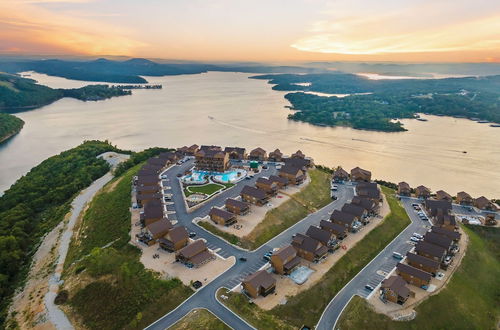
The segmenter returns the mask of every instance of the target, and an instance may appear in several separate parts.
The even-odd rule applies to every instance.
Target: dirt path
[[[10,310],[21,329],[74,329],[62,310],[54,304],[54,300],[62,283],[61,278],[63,267],[69,247],[75,224],[87,205],[101,188],[113,178],[113,174],[109,172],[102,177],[93,182],[89,187],[85,189],[72,201],[71,210],[63,221],[44,237],[34,256],[26,283],[21,292],[14,297]],[[106,160],[113,168],[122,161],[127,159],[129,155],[122,155],[114,153],[106,153],[99,156]]]

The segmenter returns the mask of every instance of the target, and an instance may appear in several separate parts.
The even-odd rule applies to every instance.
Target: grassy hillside
[[[22,128],[24,124],[24,121],[17,117],[9,114],[0,113],[0,143],[7,139],[11,136],[18,133]]]
[[[20,285],[25,277],[33,254],[41,237],[61,221],[69,210],[69,205],[76,193],[90,185],[94,180],[102,176],[109,170],[109,165],[103,160],[95,157],[106,151],[117,150],[108,143],[97,141],[88,141],[79,146],[47,159],[37,166],[11,186],[0,199],[0,329],[5,321],[6,311],[11,297],[16,287]]]
[[[444,290],[423,302],[416,308],[417,316],[414,320],[407,322],[396,322],[384,315],[374,312],[365,300],[358,297],[352,300],[342,315],[337,325],[341,329],[361,329],[366,328],[387,329],[498,329],[500,318],[500,230],[496,228],[488,228],[476,226],[465,226],[464,228],[470,239],[470,244],[462,263],[457,270]]]
[[[321,280],[309,289],[289,298],[285,305],[279,305],[269,311],[265,311],[253,304],[248,304],[248,299],[240,294],[232,294],[223,293],[230,297],[226,302],[232,310],[237,312],[250,323],[259,328],[286,328],[290,326],[296,328],[304,324],[311,326],[315,325],[324,309],[337,292],[343,287],[396,236],[410,223],[408,216],[394,195],[394,191],[385,187],[381,187],[388,201],[391,211],[379,226],[375,228],[353,247],[323,276]]]
[[[89,329],[141,329],[174,308],[192,293],[192,290],[185,286],[177,279],[164,280],[155,272],[145,269],[140,260],[140,250],[128,244],[131,221],[129,208],[131,204],[131,180],[142,164],[137,164],[106,185],[100,193],[94,198],[84,216],[70,247],[64,273],[65,285],[63,289],[67,290],[69,298],[64,305],[73,320],[81,323]]]

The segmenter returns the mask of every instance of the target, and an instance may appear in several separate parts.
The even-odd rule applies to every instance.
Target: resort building
[[[439,200],[447,201],[451,202],[452,200],[452,196],[446,192],[442,190],[438,190],[436,193],[436,199]]]
[[[336,245],[336,239],[335,235],[331,232],[327,230],[324,230],[315,226],[310,226],[307,231],[306,235],[318,241],[323,245],[327,247],[332,247]]]
[[[140,222],[145,226],[146,226],[160,220],[164,218],[164,208],[162,203],[160,200],[156,199],[149,202],[144,206],[144,210],[140,214]]]
[[[298,185],[302,183],[305,179],[305,172],[300,168],[289,165],[284,165],[279,171],[278,175],[281,177],[285,178],[292,184]]]
[[[411,188],[409,184],[405,182],[402,182],[398,183],[398,195],[403,196],[411,196]]]
[[[439,227],[453,231],[457,229],[458,229],[458,227],[456,219],[454,215],[447,214],[443,214],[439,213],[434,219],[434,225],[435,225]]]
[[[282,162],[283,158],[283,155],[279,149],[277,149],[269,153],[268,161],[273,162]]]
[[[225,153],[229,155],[229,159],[236,160],[243,160],[247,158],[246,150],[245,148],[233,147],[226,147],[224,150]]]
[[[442,247],[423,241],[418,242],[415,247],[415,252],[419,255],[436,261],[440,263],[444,262],[443,261],[446,256],[446,249]]]
[[[178,226],[171,229],[164,237],[159,239],[159,244],[161,248],[165,250],[170,252],[174,252],[179,250],[186,246],[189,240],[188,233],[184,226]]]
[[[139,207],[142,207],[148,203],[155,200],[159,200],[162,198],[162,194],[161,194],[157,192],[152,192],[154,193],[141,193],[136,195],[136,200]]]
[[[497,222],[495,214],[486,214],[485,217],[485,225],[490,226],[496,226]]]
[[[435,217],[439,215],[444,215],[449,214],[452,208],[452,204],[450,201],[442,200],[431,200],[429,199],[425,201],[424,206],[426,210],[430,216]]]
[[[343,182],[349,180],[349,173],[342,168],[343,167],[338,167],[333,173],[333,181],[336,182]]]
[[[288,158],[284,158],[283,160],[285,164],[285,166],[289,166],[299,168],[303,170],[305,172],[308,168],[313,166],[314,164],[311,158],[294,158],[290,157]]]
[[[381,193],[376,182],[367,182],[361,181],[363,182],[359,182],[356,186],[356,192],[359,197],[362,197],[370,199],[378,203],[378,202],[382,201],[382,198]]]
[[[277,184],[271,180],[266,178],[261,177],[257,179],[256,183],[256,187],[264,191],[270,196],[275,196],[277,193],[279,188]]]
[[[148,186],[137,186],[135,189],[137,194],[149,194],[156,193],[160,192],[160,188],[158,184],[154,185]]]
[[[137,176],[158,176],[162,169],[146,167],[148,166],[146,165],[145,165],[137,172]]]
[[[215,172],[225,172],[229,167],[229,158],[228,154],[222,151],[221,147],[217,146],[203,146],[195,153],[196,163],[196,169],[204,171]]]
[[[452,250],[452,246],[453,240],[445,236],[437,234],[438,233],[427,232],[424,236],[424,242],[427,242],[441,247],[445,249],[449,252]]]
[[[272,266],[277,274],[286,275],[290,274],[300,263],[301,259],[297,254],[297,250],[291,245],[286,245],[288,246],[283,247],[273,254],[270,261]]]
[[[416,197],[423,199],[425,199],[429,198],[431,193],[430,189],[422,185],[419,185],[415,190]]]
[[[305,154],[303,154],[301,150],[298,150],[298,151],[292,154],[291,157],[292,158],[305,159]]]
[[[378,214],[379,210],[379,203],[372,200],[371,199],[358,196],[354,196],[351,202],[352,204],[357,205],[362,207],[366,210],[368,215],[374,215]]]
[[[321,220],[320,225],[321,229],[329,231],[335,235],[338,240],[340,240],[344,239],[347,235],[347,233],[348,229],[344,226],[331,222],[332,221]]]
[[[287,187],[289,183],[289,181],[286,177],[282,177],[274,175],[271,175],[268,179],[275,183],[276,183],[279,189],[282,189]]]
[[[482,210],[495,211],[497,210],[497,206],[492,202],[490,200],[483,196],[480,197],[475,199],[474,202],[474,206]]]
[[[434,275],[438,272],[440,264],[440,263],[436,261],[429,258],[412,253],[408,252],[406,255],[407,259],[406,259],[409,265]]]
[[[350,231],[355,231],[354,224],[356,220],[356,218],[354,215],[337,210],[334,210],[330,217],[330,220],[334,223],[338,224],[346,228]]]
[[[270,294],[274,293],[276,286],[276,280],[265,270],[261,270],[251,274],[242,281],[242,286],[245,293],[249,296],[254,299],[260,296],[264,297]]]
[[[205,242],[201,239],[199,239],[177,251],[176,256],[176,261],[180,262],[190,267],[198,267],[216,258],[208,249]]]
[[[458,232],[453,230],[450,230],[443,228],[435,226],[432,226],[431,228],[431,232],[446,236],[447,237],[451,239],[455,242],[457,242],[460,240],[461,236],[462,235]]]
[[[230,198],[226,200],[225,204],[225,208],[230,212],[237,215],[243,215],[247,214],[250,210],[249,204],[246,203],[238,200]]]
[[[292,239],[292,246],[297,250],[297,254],[304,259],[313,262],[319,261],[321,258],[325,257],[328,252],[327,247],[322,244],[318,241],[308,236],[299,233]]]
[[[159,179],[158,175],[141,175],[140,177],[139,175],[136,184],[138,186],[157,186],[159,181]]]
[[[264,205],[268,203],[269,197],[266,193],[266,192],[260,189],[251,186],[245,185],[247,186],[244,186],[240,194],[241,197],[244,202],[251,203],[257,205]]]
[[[167,160],[155,157],[151,158],[149,158],[146,163],[148,165],[157,166],[161,166],[161,168],[164,168],[167,164]]]
[[[172,164],[176,163],[179,159],[178,154],[177,154],[174,152],[161,152],[158,157],[161,159],[162,159],[166,160],[167,164]]]
[[[429,285],[432,277],[433,276],[429,273],[408,265],[400,263],[398,263],[396,267],[396,271],[398,275],[402,277],[407,283],[420,287]]]
[[[414,292],[412,292],[406,285],[406,281],[402,277],[397,275],[394,275],[382,281],[381,286],[382,295],[385,300],[402,305],[406,302],[409,297],[414,296]]]
[[[210,218],[214,223],[225,226],[229,226],[235,223],[236,223],[237,219],[236,220],[236,215],[230,212],[214,207],[213,206],[209,213]]]
[[[267,154],[265,150],[259,147],[254,149],[250,152],[250,153],[248,157],[249,160],[258,161],[265,161],[267,158]]]
[[[171,222],[166,219],[162,219],[160,220],[152,223],[148,225],[146,225],[146,233],[154,240],[156,240],[166,235],[173,226],[172,226]]]
[[[456,198],[456,202],[461,205],[472,205],[474,201],[472,197],[467,193],[463,191],[458,193]]]
[[[363,182],[370,182],[371,180],[371,172],[367,170],[365,170],[359,167],[356,167],[352,169],[350,175],[352,181]]]
[[[347,213],[354,215],[356,220],[362,222],[367,215],[368,212],[362,207],[355,204],[350,203],[348,204],[344,204],[341,210],[342,212]]]
[[[194,156],[199,149],[199,146],[195,144],[193,144],[193,145],[189,147],[185,146],[177,149],[180,155],[181,154],[185,156]]]

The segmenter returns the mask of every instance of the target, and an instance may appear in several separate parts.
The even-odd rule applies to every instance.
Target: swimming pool
[[[309,277],[309,276],[315,271],[305,266],[301,266],[297,268],[288,276],[295,282],[295,283],[300,285],[306,282]]]
[[[201,171],[195,170],[190,174],[183,177],[180,179],[185,183],[200,184],[207,183],[209,177],[213,177],[213,181],[223,183],[234,183],[243,179],[246,175],[246,171],[242,169],[236,169],[222,173],[218,172]]]

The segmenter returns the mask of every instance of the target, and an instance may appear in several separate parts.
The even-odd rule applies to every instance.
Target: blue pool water
[[[246,171],[242,170],[235,170],[227,172],[221,173],[217,172],[201,171],[195,170],[190,174],[186,176],[182,177],[182,180],[187,183],[191,182],[192,183],[203,183],[207,181],[205,178],[207,176],[213,176],[216,182],[217,181],[226,183],[233,182],[246,175]]]

